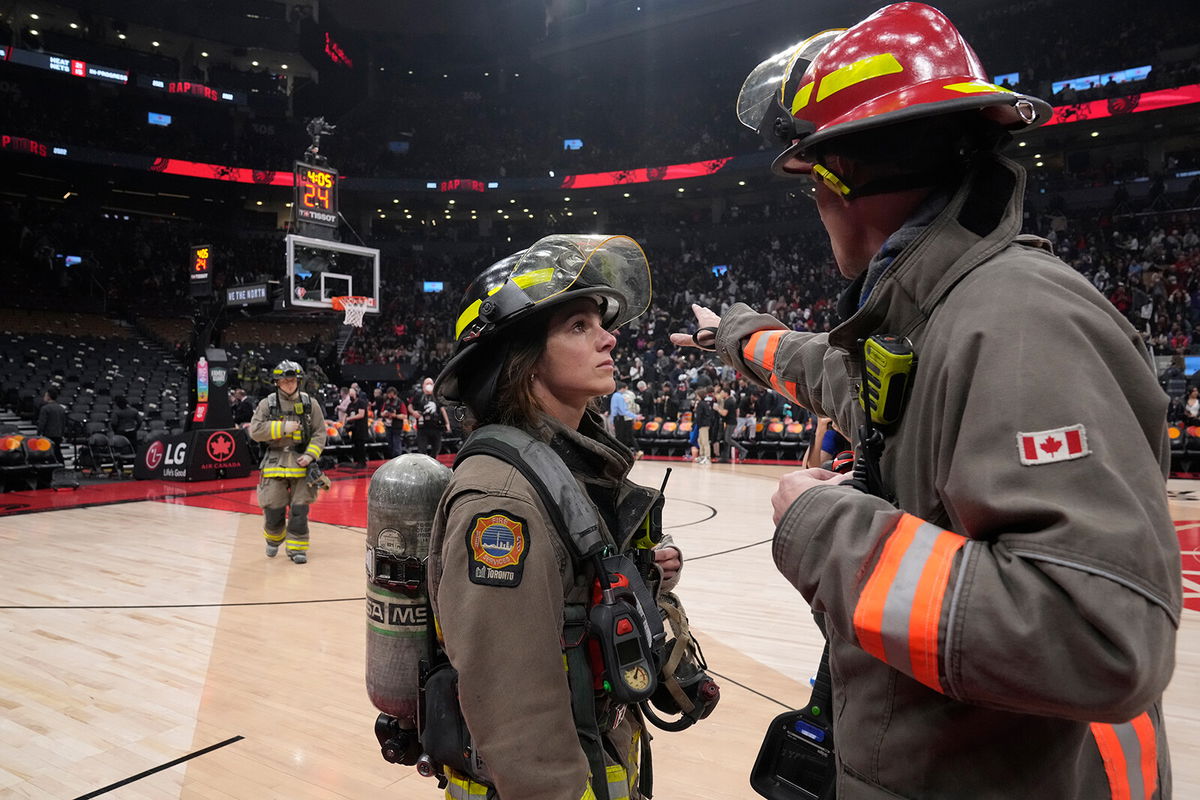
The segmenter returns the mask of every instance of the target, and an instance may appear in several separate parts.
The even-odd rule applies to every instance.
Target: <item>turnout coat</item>
[[[1137,331],[1080,275],[1051,254],[1048,242],[1019,235],[1024,172],[1008,159],[996,155],[975,169],[921,236],[902,251],[857,310],[858,284],[849,289],[843,323],[827,334],[799,333],[738,303],[721,320],[716,344],[724,361],[856,434],[865,416],[856,399],[862,378],[860,339],[879,332],[908,337],[919,358],[903,417],[887,432],[881,472],[896,505],[843,484],[814,488],[801,495],[781,519],[772,544],[777,567],[811,605],[830,642],[839,800],[1031,798],[1062,800],[1170,797],[1171,779],[1160,698],[1171,676],[1181,605],[1180,558],[1163,482],[1169,461],[1163,394]]]

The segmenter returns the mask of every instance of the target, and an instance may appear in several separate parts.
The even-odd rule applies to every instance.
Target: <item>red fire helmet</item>
[[[887,6],[842,33],[818,35],[826,40],[816,54],[811,39],[796,46],[807,51],[796,58],[776,56],[755,69],[756,81],[747,80],[737,105],[742,122],[768,136],[767,124],[774,124],[776,138],[789,137],[793,142],[773,164],[776,172],[791,156],[836,137],[919,118],[976,109],[1012,132],[1031,129],[1049,120],[1053,109],[1045,101],[991,84],[977,55],[948,18],[938,10],[918,2],[903,2]],[[781,65],[770,88],[780,118],[751,120],[741,109],[764,105],[762,94],[770,80],[763,80],[763,70],[771,62]],[[748,95],[757,90],[757,99]]]

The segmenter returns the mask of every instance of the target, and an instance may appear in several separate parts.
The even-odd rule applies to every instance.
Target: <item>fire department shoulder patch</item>
[[[475,516],[467,531],[468,571],[471,582],[482,585],[516,587],[521,583],[524,562],[529,552],[529,542],[525,533],[526,520],[499,510]]]

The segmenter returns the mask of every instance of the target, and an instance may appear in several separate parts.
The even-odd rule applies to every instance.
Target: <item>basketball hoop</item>
[[[345,311],[344,324],[348,326],[362,327],[366,310],[374,305],[373,299],[365,296],[335,296],[330,298],[333,309]]]

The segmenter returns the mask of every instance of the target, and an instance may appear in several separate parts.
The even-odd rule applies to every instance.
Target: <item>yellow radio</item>
[[[864,362],[864,374],[859,393],[859,400],[871,422],[880,425],[888,425],[898,420],[902,413],[912,370],[915,366],[916,356],[907,338],[884,334],[870,336],[863,344]]]

